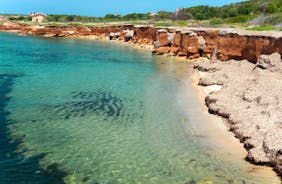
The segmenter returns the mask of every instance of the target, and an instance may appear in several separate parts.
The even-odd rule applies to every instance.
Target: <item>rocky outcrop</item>
[[[154,45],[153,53],[158,54],[165,54],[183,57],[189,59],[193,59],[201,57],[205,57],[211,59],[225,61],[232,59],[241,60],[245,59],[254,63],[256,63],[261,54],[270,54],[276,52],[282,54],[282,32],[255,32],[231,29],[220,29],[198,28],[187,28],[183,29],[175,28],[158,28],[147,26],[135,26],[131,25],[94,27],[85,27],[41,26],[34,26],[20,25],[7,22],[0,25],[0,30],[12,31],[16,31],[21,35],[38,35],[48,37],[72,37],[95,36],[112,40],[119,40],[144,46],[149,45]]]
[[[271,70],[280,69],[276,67],[279,66],[281,62],[281,55],[277,53],[274,53],[270,55],[261,55],[258,61],[257,66],[258,67],[262,69],[267,69]]]
[[[256,63],[260,55],[265,54],[270,54],[276,52],[282,54],[282,32],[255,32],[231,29],[198,29],[194,28],[186,29],[159,29],[158,35],[155,40],[160,43],[160,47],[166,47],[170,45],[168,43],[169,33],[174,33],[174,37],[169,54],[181,56],[190,59],[201,57],[216,59],[223,61],[226,61],[231,59],[240,60],[246,59],[247,60]],[[153,52],[159,53],[157,51],[163,49],[159,49]]]
[[[134,35],[134,30],[125,30],[123,31],[124,37],[125,38],[123,38],[125,42],[127,42],[133,39]]]
[[[115,40],[119,38],[120,34],[120,32],[115,33],[111,32],[109,35],[109,40]]]
[[[203,86],[207,86],[218,85],[222,86],[221,90],[208,93],[206,99],[206,103],[211,113],[221,116],[227,119],[230,128],[245,146],[248,151],[248,160],[257,164],[263,164],[273,166],[280,175],[282,174],[282,92],[282,63],[280,54],[276,53],[270,55],[262,55],[256,65],[245,60],[239,61],[234,60],[223,62],[203,62],[195,66],[196,69],[206,74],[200,79],[199,84]]]

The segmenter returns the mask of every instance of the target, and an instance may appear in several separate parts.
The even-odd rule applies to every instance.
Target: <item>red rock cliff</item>
[[[0,25],[0,30],[7,31],[16,31],[22,35],[39,35],[49,37],[74,37],[87,36],[110,37],[113,39],[123,40],[142,45],[150,45],[154,44],[155,48],[152,53],[161,54],[166,54],[184,57],[188,59],[192,59],[202,57],[217,59],[224,61],[232,59],[239,60],[246,59],[252,62],[256,62],[260,55],[265,54],[270,54],[276,52],[282,54],[282,32],[255,32],[231,29],[185,28],[186,29],[170,28],[158,28],[146,26],[135,26],[131,25],[94,27],[67,27],[45,26],[28,26],[11,23],[4,23]]]

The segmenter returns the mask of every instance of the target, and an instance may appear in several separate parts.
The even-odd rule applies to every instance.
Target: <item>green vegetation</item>
[[[29,16],[11,16],[7,18],[9,19],[7,20],[14,21],[31,21],[31,17]]]
[[[209,23],[212,25],[217,25],[224,24],[224,23],[223,19],[217,18],[213,18],[215,19],[211,19]]]
[[[266,26],[261,26],[257,27],[247,28],[247,30],[260,31],[274,30],[275,28],[273,26],[269,25],[264,25]]]
[[[93,22],[97,21],[97,18],[93,17],[82,16],[72,15],[54,15],[50,14],[52,15],[48,15],[47,20],[49,22]]]
[[[280,30],[282,26],[282,0],[249,0],[238,3],[234,3],[220,7],[200,6],[179,9],[176,12],[160,11],[154,14],[146,13],[133,13],[125,15],[113,14],[108,14],[103,17],[95,17],[71,15],[48,15],[48,17],[44,24],[72,26],[77,26],[94,25],[105,24],[109,25],[116,24],[130,24],[128,23],[137,24],[152,24],[156,26],[191,26],[198,25],[202,26],[231,27],[254,27],[250,30],[264,30],[275,29]],[[12,21],[27,22],[31,20],[31,16],[21,16],[11,15],[7,18]]]
[[[232,4],[220,7],[199,6],[184,9],[184,11],[193,15],[193,18],[199,20],[207,20],[213,18],[219,18],[223,19],[235,17],[249,16],[249,15],[258,13],[259,11],[259,3],[256,1],[247,1],[240,3]]]
[[[150,18],[149,14],[135,13],[131,13],[133,14],[128,14],[124,16],[122,16],[118,14],[116,15],[112,14],[108,14],[103,17],[90,17],[86,16],[68,15],[48,15],[47,21],[50,22],[80,22],[84,23],[99,22],[104,22],[123,21],[142,20],[147,20]]]
[[[184,27],[189,25],[189,22],[181,20],[176,21],[168,20],[166,21],[158,21],[154,23],[154,26],[159,27],[166,27],[171,26]]]

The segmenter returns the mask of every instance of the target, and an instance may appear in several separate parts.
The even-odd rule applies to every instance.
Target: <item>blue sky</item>
[[[103,16],[108,13],[118,14],[122,14],[122,15],[134,12],[143,13],[151,12],[155,12],[160,10],[164,10],[173,11],[179,7],[188,7],[198,5],[205,5],[218,6],[235,2],[239,2],[243,0],[0,0],[0,13],[13,13],[28,14],[31,12],[41,12],[49,14],[74,14],[78,15],[99,16]]]

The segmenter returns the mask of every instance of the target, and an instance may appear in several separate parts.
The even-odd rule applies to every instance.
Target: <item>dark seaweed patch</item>
[[[45,106],[42,108],[42,112],[48,113],[50,115],[54,115],[58,118],[64,119],[66,120],[72,117],[81,117],[92,114],[103,115],[107,116],[105,117],[110,117],[114,119],[119,117],[122,113],[123,107],[124,107],[123,102],[123,100],[112,94],[108,92],[73,92],[72,95],[73,99],[77,101],[63,103],[54,105],[49,105]]]
[[[42,114],[46,115],[50,119],[62,119],[67,120],[73,117],[82,117],[90,115],[95,115],[104,116],[105,120],[109,119],[115,120],[122,117],[128,120],[134,121],[134,119],[142,117],[141,108],[142,110],[142,102],[137,103],[140,110],[138,113],[128,113],[125,107],[125,104],[130,103],[136,103],[127,99],[121,98],[108,91],[97,91],[93,92],[83,91],[79,91],[77,92],[72,92],[70,96],[74,99],[70,102],[67,102],[58,104],[46,105],[42,106]]]

